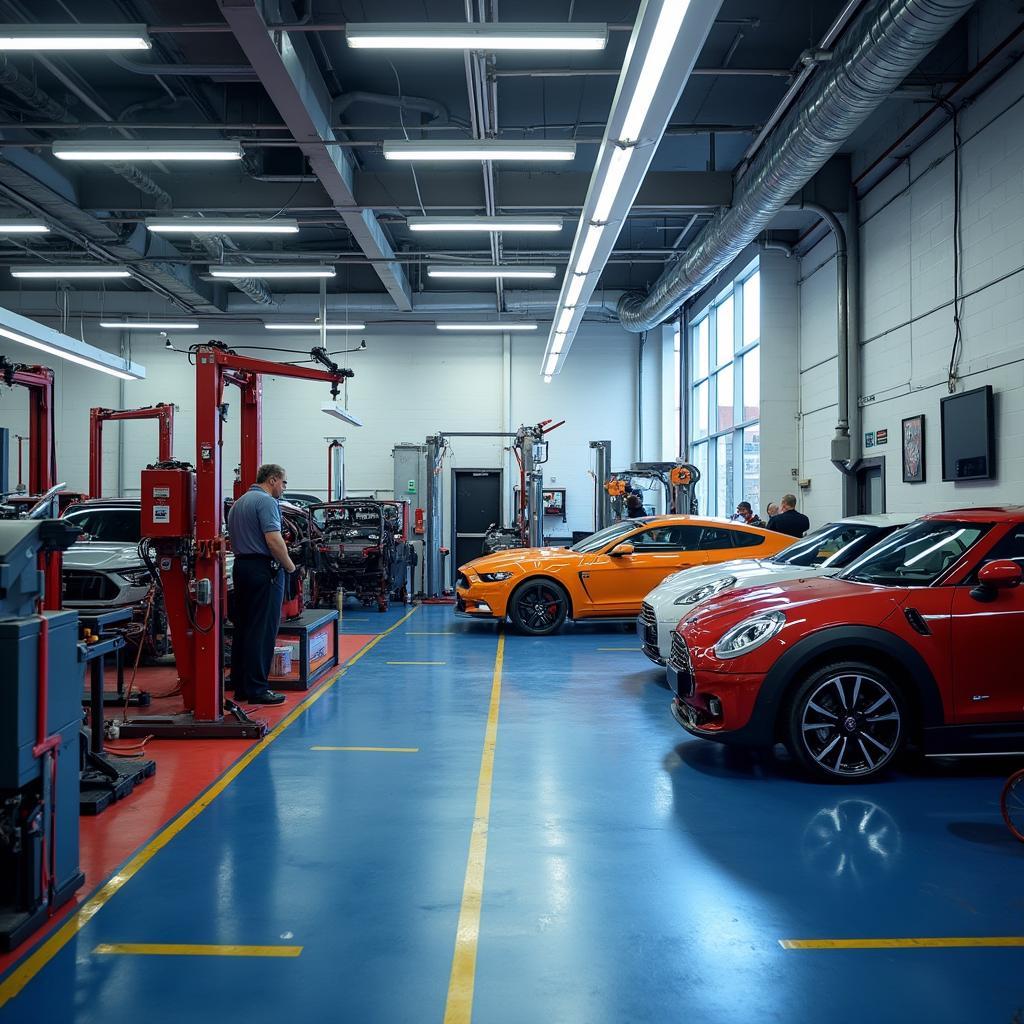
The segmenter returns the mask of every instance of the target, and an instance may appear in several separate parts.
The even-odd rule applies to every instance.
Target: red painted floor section
[[[15,951],[0,955],[0,975],[30,950],[102,884],[126,860],[232,766],[254,743],[249,740],[150,740],[145,747],[145,757],[158,763],[156,774],[136,788],[128,798],[114,804],[97,817],[80,817],[81,868],[87,879],[74,900],[65,906],[52,920]],[[176,687],[176,671],[171,667],[139,668],[135,689],[151,692],[152,704],[146,709],[129,708],[129,716],[181,711],[181,697],[168,696]],[[272,730],[292,709],[323,685],[323,681],[307,691],[285,691],[286,703],[275,707],[249,708],[252,718],[265,719]],[[339,656],[342,666],[376,636],[372,634],[341,634],[339,641]],[[117,708],[107,708],[107,718],[122,717]],[[127,747],[133,740],[110,743],[110,748]],[[107,684],[113,689],[113,677]],[[333,671],[324,678],[333,678]]]

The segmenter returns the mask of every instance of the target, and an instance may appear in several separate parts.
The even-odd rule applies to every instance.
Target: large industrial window
[[[697,493],[700,511],[716,515],[732,515],[739,500],[746,500],[760,513],[760,459],[759,403],[760,387],[760,304],[758,267],[755,261],[712,303],[690,329],[690,386],[691,390],[690,461],[702,471]]]

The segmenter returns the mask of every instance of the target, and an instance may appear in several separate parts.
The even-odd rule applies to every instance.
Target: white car
[[[669,576],[645,598],[637,623],[637,631],[645,654],[658,665],[665,665],[670,651],[672,633],[682,617],[688,615],[700,603],[728,589],[837,573],[892,532],[916,520],[916,515],[896,513],[846,517],[825,525],[772,557],[764,559],[743,559],[684,570]]]

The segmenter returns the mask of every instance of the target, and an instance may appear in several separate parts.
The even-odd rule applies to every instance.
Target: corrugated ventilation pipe
[[[684,255],[664,273],[646,296],[632,295],[621,299],[617,312],[625,329],[637,333],[654,328],[708,283],[741,252],[899,84],[973,5],[974,0],[884,0],[869,7],[853,22],[833,52],[833,58],[811,82],[803,102],[786,116],[768,137],[736,189],[732,207],[718,211]]]

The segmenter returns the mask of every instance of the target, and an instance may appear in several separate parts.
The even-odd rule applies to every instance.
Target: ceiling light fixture
[[[326,414],[350,424],[359,427],[363,426],[363,421],[349,411],[338,402],[326,402],[321,405],[321,411]]]
[[[160,322],[133,320],[126,320],[122,321],[100,321],[99,327],[107,329],[152,330],[194,330],[200,327],[199,322]]]
[[[209,272],[212,277],[229,279],[266,278],[335,278],[335,267],[294,265],[263,266],[243,264],[223,264],[209,267]]]
[[[638,12],[580,220],[573,243],[570,261],[556,308],[555,329],[551,330],[541,368],[546,379],[563,365],[582,316],[651,163],[664,132],[719,11],[721,0],[643,0]]]
[[[560,217],[532,217],[528,218],[514,217],[428,217],[407,217],[407,227],[415,232],[559,232],[562,228],[564,220]]]
[[[264,322],[264,329],[271,330],[299,332],[304,331],[314,331],[319,332],[322,328],[322,324],[296,323],[274,323]],[[366,329],[365,323],[328,323],[325,328],[328,332],[333,331],[361,331]]]
[[[45,279],[128,278],[132,275],[127,268],[118,266],[97,264],[81,264],[65,265],[42,264],[10,266],[11,277],[29,279]]]
[[[147,229],[152,233],[162,234],[294,234],[299,232],[298,221],[288,218],[265,219],[237,218],[211,218],[183,217],[173,218],[147,217],[145,221]]]
[[[535,23],[483,23],[479,24],[426,22],[422,23],[350,23],[345,26],[346,41],[351,48],[435,50],[538,51],[603,50],[607,44],[607,26],[602,23],[555,24]]]
[[[138,24],[101,24],[93,25],[76,23],[72,24],[34,24],[0,25],[0,51],[61,51],[148,50],[152,47],[145,26]]]
[[[549,279],[554,278],[556,271],[554,266],[507,265],[503,266],[460,266],[428,265],[427,270],[428,277],[439,278],[488,278]]]
[[[25,317],[8,309],[0,308],[0,336],[9,340],[32,348],[52,356],[125,380],[141,379],[146,375],[143,367]]]
[[[514,332],[535,331],[538,327],[537,322],[528,322],[506,323],[496,322],[498,323],[451,323],[445,324],[439,323],[435,324],[436,329],[440,331],[487,332]]]
[[[411,141],[384,141],[383,148],[384,158],[388,160],[419,161],[570,161],[575,157],[576,146],[574,142],[512,140],[508,141],[492,140],[441,142],[415,140]]]
[[[549,374],[545,374],[542,381],[546,384],[551,384],[553,377]]]
[[[48,233],[50,229],[46,224],[41,221],[26,219],[17,219],[9,221],[0,221],[0,235],[39,234]]]
[[[240,160],[243,156],[241,143],[234,141],[195,142],[122,140],[118,142],[53,142],[52,147],[53,156],[66,161],[118,162],[161,161],[229,161]]]

